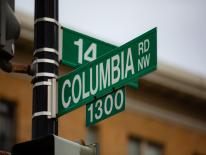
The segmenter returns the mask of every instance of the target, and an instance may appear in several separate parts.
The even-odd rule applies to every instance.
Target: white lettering
[[[112,80],[112,84],[114,84],[118,82],[120,78],[120,60],[119,55],[114,55],[111,59],[111,67],[112,71],[111,74],[112,78],[111,76]],[[116,61],[116,66],[115,64]],[[116,78],[115,76],[116,74]]]
[[[128,48],[127,57],[126,64],[125,77],[126,79],[128,75],[128,73],[130,70],[133,75],[134,73],[134,68],[133,61],[132,57],[131,48]]]
[[[82,91],[81,84],[81,79],[79,75],[77,74],[76,74],[73,80],[72,85],[72,94],[73,102],[75,103],[79,102],[81,95],[81,89]],[[76,80],[78,82],[79,86],[78,92],[78,96],[76,98],[75,93],[75,88]]]
[[[107,59],[106,64],[106,70],[104,73],[104,68],[103,63],[100,63],[100,67],[99,65],[100,68],[99,70],[100,76],[99,74],[100,82],[99,80],[100,84],[100,88],[98,89],[103,90],[101,89],[108,87],[106,86],[110,86],[110,59]],[[103,83],[103,87],[102,85]]]
[[[117,91],[115,95],[115,107],[118,111],[119,110],[122,108],[124,101],[123,91],[121,89]],[[117,101],[118,95],[120,95],[120,103],[118,106],[118,99]]]
[[[122,51],[121,54],[121,79],[122,79],[126,78],[124,76],[124,51]]]
[[[95,95],[97,93],[99,81],[98,82],[99,77],[98,76],[99,74],[98,69],[98,65],[96,65],[96,78],[94,82],[93,80],[93,76],[92,71],[93,71],[91,66],[90,71],[90,91],[92,95]],[[95,83],[95,89],[93,89],[93,83]]]
[[[150,43],[149,39],[145,39],[147,40],[144,40],[144,53],[148,51],[150,47]]]
[[[150,46],[150,42],[149,39],[145,39],[145,40],[139,43],[138,46],[138,55],[144,54],[145,53],[149,50]]]
[[[144,53],[144,49],[143,44],[144,46],[143,42],[140,42],[138,45],[138,55],[142,55],[140,54]]]
[[[68,101],[66,103],[65,98],[65,89],[67,85],[70,89],[71,85],[71,84],[70,80],[65,80],[65,81],[62,88],[62,103],[64,108],[67,108],[70,104],[71,100],[71,96],[68,97]]]
[[[98,106],[98,109],[97,109],[99,113],[95,113],[95,119],[97,120],[101,118],[103,113],[102,104],[102,100],[100,99],[96,102],[95,107],[96,109]]]
[[[105,114],[108,115],[112,112],[113,104],[113,100],[112,95],[108,95],[105,100],[104,102],[104,106]],[[110,102],[110,106],[108,105]],[[109,109],[107,108],[110,107]],[[108,101],[109,100],[111,101]]]
[[[139,59],[138,60],[138,71],[140,71],[145,68],[149,66],[150,60],[150,53],[144,56]]]

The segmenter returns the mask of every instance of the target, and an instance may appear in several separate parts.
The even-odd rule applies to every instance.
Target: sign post
[[[151,30],[140,36],[120,47],[113,50],[107,54],[97,59],[78,68],[74,71],[58,79],[58,115],[60,116],[81,106],[88,103],[92,102],[96,98],[98,98],[110,93],[115,89],[121,88],[129,82],[142,76],[156,69],[157,61],[157,49],[156,28]]]
[[[34,75],[32,80],[33,88],[33,98],[32,121],[32,137],[33,139],[51,134],[58,134],[58,126],[56,117],[52,117],[50,107],[52,106],[51,100],[49,97],[49,86],[53,85],[51,81],[56,81],[58,74],[58,69],[59,65],[58,60],[58,31],[59,27],[58,22],[58,0],[35,0],[35,10],[34,33],[34,50],[33,57],[34,57],[32,66],[34,67]],[[56,51],[55,53],[52,51]]]

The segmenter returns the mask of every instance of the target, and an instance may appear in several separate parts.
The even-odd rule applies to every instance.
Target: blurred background
[[[127,85],[126,94],[126,110],[123,112],[105,120],[92,127],[86,128],[85,121],[86,117],[85,106],[59,118],[59,136],[75,141],[82,138],[88,145],[97,141],[100,145],[100,155],[206,155],[206,64],[205,60],[206,56],[205,48],[206,38],[206,1],[202,0],[158,0],[154,1],[148,0],[143,1],[137,0],[106,0],[102,1],[94,0],[77,0],[73,1],[67,0],[59,0],[59,17],[60,23],[64,26],[74,30],[119,46],[157,26],[158,56],[158,70],[138,79],[139,89]],[[9,151],[13,144],[29,140],[31,139],[32,99],[32,92],[31,77],[19,74],[10,73],[10,74],[0,71],[0,149]],[[34,6],[34,0],[16,0],[16,14],[21,24],[21,35],[16,44],[16,54],[12,62],[29,64],[32,62],[33,44]],[[60,74],[66,74],[73,69],[62,65],[60,69]]]

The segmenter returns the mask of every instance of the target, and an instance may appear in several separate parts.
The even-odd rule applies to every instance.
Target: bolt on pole
[[[51,107],[52,105],[50,97],[51,97],[49,88],[53,83],[50,81],[55,81],[58,75],[59,62],[58,59],[58,33],[59,29],[58,18],[58,0],[35,0],[35,7],[34,30],[34,46],[33,61],[32,66],[34,70],[34,75],[32,80],[33,88],[33,98],[32,121],[32,139],[33,139],[51,134],[58,134],[58,125],[57,118],[51,116]]]

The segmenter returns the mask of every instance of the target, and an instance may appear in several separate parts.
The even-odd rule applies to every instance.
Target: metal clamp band
[[[59,47],[59,62],[63,61],[62,60],[62,51],[63,53],[62,49],[63,35],[63,31],[61,26],[59,29],[59,43],[58,41]]]
[[[36,84],[32,87],[34,88],[36,86],[46,85],[48,89],[48,94],[47,107],[47,111],[43,111],[34,113],[32,117],[33,118],[39,116],[45,115],[46,116],[50,119],[52,118],[56,118],[57,110],[57,86],[56,79],[52,78],[53,79],[48,79],[48,81],[44,81],[35,83]]]
[[[56,19],[47,17],[41,17],[43,18],[39,18],[34,21],[34,25],[35,24],[39,22],[50,22],[54,23],[59,26],[60,25],[58,21]]]
[[[43,72],[39,73],[36,73],[34,77],[33,75],[33,79],[36,77],[40,77],[44,76],[53,78],[57,78],[57,75],[53,73]]]
[[[48,103],[47,101],[48,107],[48,111],[51,111],[51,116],[48,116],[48,118],[56,118],[57,110],[58,107],[57,102],[57,84],[56,79],[50,79],[48,80],[49,82],[50,80],[51,84],[52,85],[48,86]]]
[[[43,82],[38,82],[33,85],[33,88],[36,88],[34,87],[45,85],[50,86],[52,83],[48,81],[41,81]]]
[[[32,64],[33,65],[36,63],[47,63],[56,64],[54,65],[59,66],[59,63],[54,60],[50,59],[35,59]]]
[[[36,53],[43,52],[49,52],[54,53],[58,55],[59,55],[58,51],[56,49],[44,47],[45,48],[40,48],[35,50],[33,54],[33,57]]]
[[[41,112],[37,112],[32,115],[32,118],[40,116],[51,116],[51,112],[47,111],[39,111]]]

